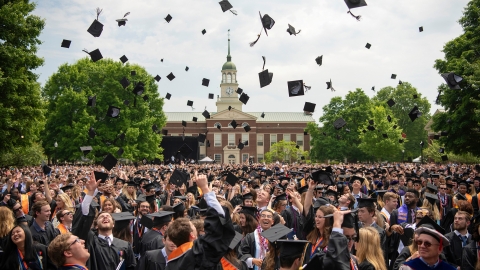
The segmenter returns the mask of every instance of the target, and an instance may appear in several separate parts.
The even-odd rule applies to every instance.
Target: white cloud
[[[105,0],[101,1],[85,0],[57,1],[39,1],[34,13],[46,19],[46,26],[40,38],[44,43],[40,46],[39,55],[45,58],[45,65],[37,70],[42,84],[65,62],[73,63],[78,59],[87,55],[81,49],[93,50],[99,47],[104,57],[117,59],[125,54],[130,62],[142,65],[153,75],[159,74],[162,78],[159,84],[160,95],[170,92],[173,97],[165,102],[164,111],[191,111],[185,104],[188,99],[194,99],[197,111],[207,105],[210,112],[215,110],[215,100],[207,100],[208,93],[219,94],[220,68],[226,60],[227,48],[227,30],[231,29],[231,57],[237,67],[239,84],[251,98],[243,111],[302,111],[304,101],[317,103],[314,118],[318,120],[325,105],[335,96],[342,95],[357,88],[362,88],[370,97],[375,94],[369,89],[374,85],[377,90],[386,86],[395,86],[399,80],[411,82],[432,104],[432,112],[439,107],[433,104],[442,79],[433,67],[435,59],[443,58],[442,48],[445,43],[461,34],[463,29],[457,23],[468,0],[378,1],[367,1],[369,6],[351,10],[354,14],[363,16],[360,23],[346,13],[348,9],[342,0],[317,1],[257,0],[231,0],[238,17],[229,12],[222,13],[218,1],[168,0]],[[288,98],[287,80],[301,79],[313,88],[303,97]],[[269,14],[277,22],[267,36],[263,33],[258,43],[253,48],[248,45],[262,29],[258,11]],[[101,37],[95,38],[85,32],[95,17],[95,9],[98,5],[104,10],[99,19],[105,26]],[[259,88],[258,75],[262,67],[262,55],[267,57],[266,69],[274,73],[272,84],[263,88]],[[118,27],[115,21],[129,11],[127,27]],[[286,31],[289,23],[302,32],[296,36],[290,36]],[[60,44],[63,38],[73,40],[70,49],[61,48]],[[331,78],[337,92],[326,91],[326,82]],[[319,67],[314,60],[318,55],[324,55],[323,65]],[[201,85],[202,78],[210,78],[210,85],[207,89]],[[177,78],[171,82],[165,76],[172,71]],[[168,13],[174,18],[169,24],[164,21]],[[391,73],[398,74],[397,80],[390,80]],[[417,32],[419,25],[424,27],[424,33]],[[364,48],[367,42],[373,45],[370,50]],[[203,29],[208,32],[204,35],[200,34]],[[185,66],[191,69],[185,73]]]

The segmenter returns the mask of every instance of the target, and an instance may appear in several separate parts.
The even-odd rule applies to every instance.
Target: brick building
[[[216,104],[217,112],[210,112],[210,119],[206,119],[201,112],[165,112],[167,119],[165,128],[170,136],[180,136],[184,132],[184,136],[197,136],[201,133],[205,134],[208,131],[205,143],[199,143],[198,159],[203,159],[206,155],[220,163],[240,163],[252,158],[254,162],[263,162],[264,154],[269,151],[272,144],[279,141],[295,141],[301,150],[310,150],[310,135],[304,135],[304,130],[309,122],[314,122],[313,117],[302,112],[265,112],[262,118],[263,112],[243,112],[242,107],[243,103],[239,99],[237,92],[238,84],[237,70],[230,54],[230,40],[229,38],[227,60],[222,67],[221,74],[220,95],[218,95]],[[238,149],[238,143],[249,141],[243,149]],[[187,127],[183,130],[182,121],[188,121]],[[231,124],[234,119],[238,126],[234,129]],[[244,128],[247,125],[251,128],[247,133]],[[192,121],[194,116],[198,119],[196,123]]]

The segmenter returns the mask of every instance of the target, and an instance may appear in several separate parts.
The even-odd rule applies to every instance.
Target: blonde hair
[[[127,199],[128,200],[135,200],[137,199],[137,195],[135,190],[133,193],[133,196],[129,194],[129,191],[127,189],[128,185],[125,184],[123,188],[122,189],[122,193]]]
[[[57,195],[57,197],[64,203],[64,207],[63,210],[68,210],[74,212],[75,209],[74,209],[72,201],[70,197],[65,193],[62,193]]]
[[[435,220],[441,220],[440,212],[437,205],[435,204],[432,205],[427,199],[424,199],[422,207],[428,208],[434,219]]]
[[[367,261],[373,265],[375,270],[387,270],[384,259],[383,252],[381,248],[380,241],[380,237],[378,232],[375,228],[371,227],[367,227],[359,229],[359,241],[357,244],[357,253],[356,255],[358,263],[360,264],[364,261]]]
[[[13,229],[15,225],[15,221],[13,211],[11,210],[7,207],[3,206],[4,207],[0,207],[0,220],[3,222],[0,222],[0,237],[3,237],[9,234],[9,232]]]

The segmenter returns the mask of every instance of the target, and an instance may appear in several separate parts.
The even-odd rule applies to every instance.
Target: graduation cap
[[[182,126],[185,127],[187,126],[187,122],[183,120],[182,121]]]
[[[331,89],[332,93],[334,91],[336,91],[333,87],[332,81],[331,78],[329,82],[326,82],[327,86],[327,90],[330,89]]]
[[[103,161],[101,163],[102,166],[105,167],[106,170],[109,171],[117,164],[117,160],[113,155],[109,154],[103,159]]]
[[[90,96],[88,97],[87,106],[94,107],[96,106],[96,96]]]
[[[177,186],[178,187],[182,186],[182,185],[187,183],[188,178],[188,174],[182,171],[175,169],[172,173],[171,177],[170,178],[169,183],[171,183]]]
[[[420,27],[419,28],[419,32],[423,32],[424,28],[423,30],[423,26],[422,26]]]
[[[372,48],[371,47],[371,44],[369,43],[367,43],[365,47],[368,49]]]
[[[61,42],[61,47],[68,48],[70,47],[71,43],[71,41],[69,40],[63,39],[62,44]]]
[[[127,21],[129,20],[125,18],[131,13],[129,12],[128,12],[122,17],[124,18],[118,19],[116,20],[118,24],[119,28],[121,26],[125,26]]]
[[[171,73],[167,75],[167,77],[171,82],[175,77],[172,72]]]
[[[233,10],[231,10],[233,7],[229,2],[228,0],[223,0],[219,2],[220,5],[223,12],[229,11],[235,15],[237,15],[237,11]]]
[[[108,174],[106,173],[95,171],[94,170],[95,179],[98,180],[96,181],[101,180],[101,183],[105,182],[108,178]]]
[[[463,79],[462,77],[457,75],[454,73],[444,73],[440,75],[443,77],[450,89],[455,90],[459,90],[460,88],[459,84]]]
[[[88,133],[89,137],[93,139],[94,137],[95,139],[96,134],[95,129],[92,127],[90,127]]]
[[[162,79],[161,78],[158,74],[153,78],[158,82]]]
[[[417,94],[413,94],[413,98],[416,99],[418,98],[418,95]]]
[[[246,93],[242,93],[239,99],[242,103],[246,105],[249,99],[249,97]]]
[[[243,90],[243,89],[239,87],[238,89],[237,87],[236,93],[238,94],[242,94]]]
[[[300,29],[297,33],[294,27],[289,24],[288,23],[288,27],[287,32],[291,35],[295,35],[295,36],[301,32],[301,31]]]
[[[230,243],[229,245],[229,249],[234,250],[236,250],[237,245],[240,243],[243,238],[243,234],[239,233],[240,232],[235,232],[235,236],[234,237]]]
[[[319,56],[315,59],[316,63],[320,66],[322,65],[323,57],[323,55]]]
[[[123,148],[119,148],[119,150],[117,152],[117,156],[121,156],[124,152],[124,149]]]
[[[245,131],[248,132],[251,130],[251,129],[249,125],[245,125],[244,128]]]
[[[409,227],[410,228],[405,228],[403,229],[403,233],[404,234],[400,235],[400,239],[402,242],[404,246],[406,246],[410,245],[412,240],[413,240],[414,233],[414,229]]]
[[[145,90],[143,82],[138,82],[135,86],[133,90],[132,91],[133,94],[141,96]]]
[[[164,18],[167,22],[168,24],[172,19],[173,17],[169,14]]]
[[[391,107],[396,104],[394,100],[393,99],[389,99],[387,102],[388,106]]]
[[[312,113],[316,110],[315,109],[316,104],[308,102],[305,102],[304,106],[303,111],[308,113]]]
[[[134,70],[131,71],[131,76],[136,76],[136,71]]]
[[[197,122],[198,118],[197,117],[193,117],[192,120],[193,122]]]
[[[391,77],[391,79],[396,79],[397,75],[396,74],[392,74]]]
[[[213,93],[209,93],[208,95],[208,99],[214,99],[214,94]]]
[[[124,54],[121,58],[120,56],[120,60],[123,64],[127,62],[128,60],[128,59]]]
[[[194,109],[193,106],[193,101],[189,100],[187,102],[187,106],[193,107],[191,108]]]
[[[135,219],[135,216],[129,212],[121,212],[119,213],[112,213],[111,215],[115,222],[115,226],[116,230],[124,229],[130,225],[130,221],[133,219]]]
[[[366,128],[371,131],[372,131],[376,130],[374,126],[370,125]]]
[[[291,232],[291,229],[290,229],[282,224],[280,223],[264,231],[260,234],[264,237],[271,243],[275,243],[275,242],[283,237],[284,237]]]
[[[422,228],[427,228],[433,231],[435,231],[443,236],[446,233],[444,229],[433,220],[427,215],[420,220],[416,226],[416,234],[422,233],[419,230]],[[438,236],[437,236],[431,235],[438,240],[439,240]]]
[[[170,100],[171,96],[170,92],[169,94],[168,92],[165,97],[167,100]]]
[[[185,210],[185,206],[184,202],[180,202],[172,206],[174,212],[177,213],[183,213]]]
[[[443,136],[448,136],[448,131],[441,131],[440,135]]]
[[[120,83],[124,89],[130,85],[130,81],[125,77],[123,77],[120,81]]]
[[[239,179],[235,175],[230,172],[229,171],[226,178],[226,182],[232,186],[233,186],[237,183]]]
[[[202,33],[202,35],[206,34],[206,30],[204,28],[201,33]]]
[[[97,62],[99,60],[103,59],[103,57],[99,49],[94,50],[90,52],[89,52],[85,49],[81,51],[85,51],[84,52],[90,55],[91,59],[93,62]]]
[[[243,149],[245,145],[241,142],[236,146],[241,150]]]
[[[310,242],[306,240],[294,240],[282,239],[277,241],[278,244],[280,244],[280,255],[282,258],[289,257],[295,257],[300,256],[302,255],[306,245]]]
[[[206,136],[205,134],[199,134],[198,138],[197,136],[197,141],[203,143],[205,142]]]
[[[328,185],[334,185],[334,181],[332,173],[321,170],[318,170],[314,172],[313,171],[312,176],[314,182],[323,184]]]
[[[51,173],[52,169],[46,165],[43,165],[42,168],[43,173],[46,175]]]
[[[388,138],[388,134],[384,133],[382,134],[383,138]]]
[[[95,37],[99,37],[101,34],[103,30],[103,24],[98,21],[98,18],[102,11],[102,9],[98,8],[96,9],[97,17],[96,19],[95,19],[87,30],[88,33]]]
[[[110,105],[107,112],[106,116],[114,118],[118,118],[120,113],[120,108],[118,107],[112,106]]]
[[[336,130],[338,130],[345,126],[346,124],[345,120],[343,118],[339,118],[333,123],[333,127],[334,126]]]
[[[412,109],[409,113],[410,114],[408,114],[412,122],[416,120],[415,119],[419,118],[422,114],[419,110],[417,106],[413,106],[415,107],[413,108]]]
[[[258,210],[256,207],[252,207],[242,206],[240,212],[241,213],[247,214],[251,216],[255,219],[256,219],[256,217]],[[243,200],[248,199],[252,199],[253,197],[254,196],[250,193],[248,193],[243,196]],[[249,194],[251,196],[245,196]]]
[[[231,106],[228,106],[228,110],[230,111],[231,109],[235,109]]]
[[[263,118],[265,117],[265,113],[263,111],[260,117]]]
[[[430,193],[425,193],[425,198],[431,203],[429,204],[435,205],[435,203],[438,199],[438,195]]]
[[[233,128],[233,129],[237,129],[236,128],[238,125],[236,121],[234,120],[232,120],[230,124]]]
[[[147,101],[149,97],[147,96],[149,95],[144,95],[143,98],[144,101]]]
[[[446,155],[442,155],[441,157],[442,161],[448,161],[448,156]]]
[[[210,119],[210,113],[206,110],[202,113],[202,117],[203,115],[206,119]]]
[[[304,94],[303,80],[298,80],[294,81],[288,81],[287,83],[288,87],[288,91],[289,97],[296,96],[303,96]]]
[[[272,81],[273,75],[274,74],[270,72],[269,74],[268,69],[266,69],[259,73],[259,75],[260,87],[262,88],[269,85]]]
[[[267,28],[269,31],[274,26],[275,22],[268,14],[264,14],[263,17],[259,11],[259,13],[260,18],[262,25],[262,27],[265,32],[265,34],[268,36]],[[257,39],[255,41],[250,43],[250,46],[253,47],[259,39],[262,33],[262,31],[259,31],[261,32],[257,35]]]
[[[367,6],[367,3],[364,1],[366,0],[345,0],[345,2],[349,9],[348,13],[358,21],[360,21],[361,17],[361,15],[355,16],[350,10],[350,9],[357,8],[365,6]]]
[[[202,81],[202,85],[208,87],[209,85],[209,79],[203,78]]]
[[[84,146],[80,147],[80,149],[84,155],[86,155],[92,151],[93,150],[92,146]]]
[[[357,198],[358,206],[358,208],[369,207],[374,207],[374,203],[378,202],[376,198]]]
[[[374,85],[371,89],[371,90],[375,92],[375,87]]]
[[[128,183],[127,181],[127,186],[138,187],[139,185],[137,182],[133,181],[129,181]],[[146,186],[143,187],[147,188],[147,184]]]
[[[185,157],[187,157],[194,151],[186,144],[184,144],[179,148],[178,153],[179,153]]]
[[[427,187],[426,185],[427,189],[428,189],[435,193],[436,193],[438,189],[436,185],[435,187],[435,185],[431,183],[427,183]]]

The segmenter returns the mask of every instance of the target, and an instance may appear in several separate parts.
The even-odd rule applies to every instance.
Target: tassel
[[[266,57],[264,56],[262,56],[263,60],[263,65],[262,70],[264,70],[265,65],[266,61]]]
[[[251,48],[252,47],[258,42],[258,41],[261,35],[259,35],[261,34],[257,35],[257,39],[253,42],[249,43]]]
[[[127,17],[130,13],[131,12],[127,12],[123,17],[123,18]]]
[[[357,15],[354,15],[350,10],[346,13],[349,13],[352,17],[356,18],[357,21],[360,21],[361,19],[361,15],[355,16]]]
[[[309,86],[305,85],[305,84],[304,82],[304,86],[306,92],[311,89],[311,86]]]
[[[295,35],[299,34],[301,31],[301,29],[295,34]]]
[[[97,8],[96,10],[97,16],[97,21],[98,19],[100,14],[102,13],[103,9]]]
[[[332,87],[331,86],[331,91],[333,92],[337,91]]]
[[[237,15],[238,15],[237,11],[235,10],[229,10],[232,14]]]
[[[88,54],[91,54],[85,49],[82,50],[82,51]]]

